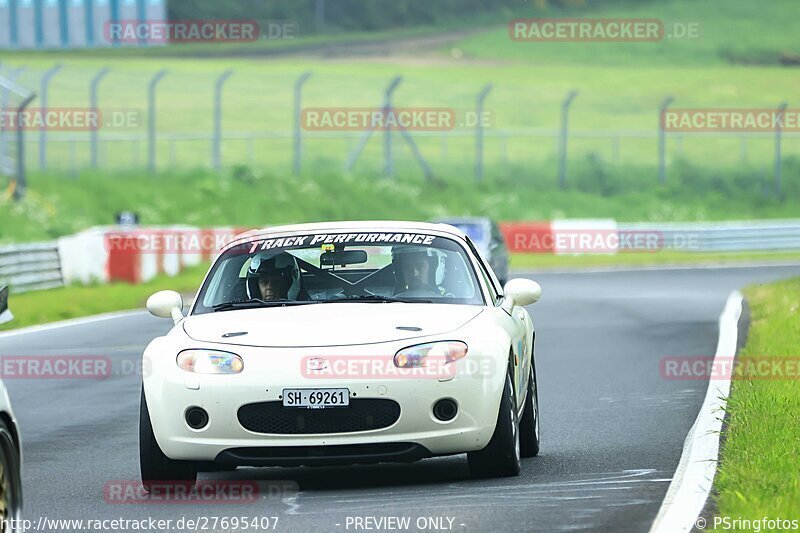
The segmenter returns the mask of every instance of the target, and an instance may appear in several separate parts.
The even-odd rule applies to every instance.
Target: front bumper
[[[223,451],[216,457],[215,462],[221,464],[244,466],[328,466],[354,464],[369,464],[381,462],[412,462],[434,455],[420,444],[408,443],[384,443],[382,444],[364,444],[325,446],[233,448]]]
[[[453,378],[443,382],[436,378],[332,380],[305,377],[299,368],[307,350],[249,348],[237,351],[245,361],[245,371],[236,375],[198,375],[179,370],[172,357],[162,359],[152,345],[144,357],[152,370],[143,381],[155,438],[163,452],[174,460],[214,461],[222,463],[259,466],[271,464],[337,464],[343,462],[408,461],[430,456],[469,452],[483,449],[488,443],[495,429],[503,380],[481,372],[457,372]],[[348,388],[353,399],[390,399],[400,404],[400,415],[396,422],[382,429],[344,433],[304,434],[269,434],[252,432],[242,426],[237,416],[239,409],[247,404],[279,400],[285,388]],[[444,398],[454,399],[458,406],[458,414],[448,422],[438,421],[433,414],[433,403]],[[192,406],[200,407],[208,413],[209,423],[200,430],[190,429],[183,415]],[[322,455],[317,447],[332,448]],[[476,366],[478,356],[471,356]],[[467,365],[464,360],[453,364]]]

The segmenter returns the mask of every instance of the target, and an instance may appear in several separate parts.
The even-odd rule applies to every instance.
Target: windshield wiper
[[[215,305],[211,308],[215,311],[225,311],[237,309],[249,309],[256,308],[277,307],[318,303],[315,301],[301,301],[285,299],[270,300],[266,300],[254,298],[254,299],[239,301],[227,302]]]
[[[409,298],[401,298],[384,296],[372,294],[360,295],[321,301],[324,303],[359,302],[390,303],[434,303],[429,300],[425,300]]]

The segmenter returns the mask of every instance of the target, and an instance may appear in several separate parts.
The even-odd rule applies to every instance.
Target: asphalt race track
[[[104,498],[104,487],[119,480],[138,481],[139,357],[150,339],[167,331],[171,322],[140,314],[81,325],[0,338],[0,356],[97,355],[113,359],[114,374],[107,379],[5,379],[23,433],[25,518],[71,519],[240,517],[279,516],[277,531],[364,531],[353,527],[353,517],[409,517],[412,531],[419,517],[443,518],[439,530],[472,531],[545,531],[587,529],[601,531],[647,531],[658,510],[707,387],[707,382],[662,379],[658,363],[663,356],[713,356],[717,340],[717,320],[730,290],[800,274],[799,267],[764,267],[549,274],[532,275],[544,288],[543,300],[531,308],[537,330],[536,356],[540,394],[543,445],[540,457],[524,460],[522,476],[507,479],[471,480],[465,456],[431,459],[408,465],[382,465],[317,469],[301,468],[240,469],[234,473],[201,474],[201,478],[296,482],[299,490],[277,493],[250,504],[108,504]]]

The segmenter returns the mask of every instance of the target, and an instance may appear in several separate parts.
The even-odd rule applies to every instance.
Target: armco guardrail
[[[780,251],[800,251],[800,220],[709,222],[683,223],[618,223],[611,219],[565,219],[549,221],[501,223],[501,227],[510,251],[518,253],[571,254],[587,254],[627,252],[655,252],[666,249],[689,252]]]
[[[64,285],[61,268],[61,263],[57,241],[48,242],[5,246],[0,247],[0,285],[8,285],[11,292],[15,293],[59,287]]]
[[[619,223],[619,233],[650,232],[659,232],[662,237],[663,249],[684,249],[688,251],[719,251],[800,250],[800,220],[776,220],[772,221],[677,223]]]

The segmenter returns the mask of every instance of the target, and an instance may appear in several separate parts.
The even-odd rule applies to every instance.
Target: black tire
[[[144,391],[142,389],[140,408],[140,428],[139,436],[140,466],[141,476],[144,488],[149,492],[154,485],[162,486],[180,484],[194,485],[197,478],[197,467],[195,463],[188,461],[179,461],[168,458],[161,450],[154,436]]]
[[[17,526],[21,517],[22,505],[22,488],[20,472],[20,455],[9,427],[0,419],[0,517],[2,524],[15,525],[13,529],[2,529],[3,532],[21,531]]]
[[[468,453],[468,461],[471,475],[475,477],[507,477],[519,475],[521,468],[521,458],[519,436],[519,423],[517,415],[517,404],[510,371],[507,375],[499,410],[495,430],[489,443],[483,450]]]
[[[519,424],[521,457],[533,457],[539,454],[540,444],[539,409],[538,396],[538,389],[535,370],[532,367],[528,383],[526,399],[524,405],[524,410]]]

